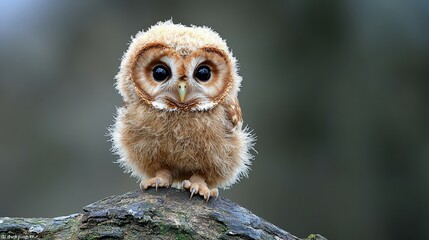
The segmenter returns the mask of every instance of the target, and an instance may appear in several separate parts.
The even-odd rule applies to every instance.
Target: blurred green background
[[[107,128],[112,124],[116,106],[123,104],[113,85],[121,57],[132,35],[160,21],[172,18],[177,23],[211,26],[226,39],[240,63],[240,72],[244,79],[240,98],[246,124],[253,128],[258,137],[256,148],[258,152],[250,177],[221,193],[276,225],[302,238],[310,233],[320,233],[330,239],[429,239],[429,113],[429,1],[258,1],[48,1],[0,0],[0,216],[52,217],[79,212],[83,206],[110,195],[125,193],[139,186],[113,162],[117,159],[109,151]]]

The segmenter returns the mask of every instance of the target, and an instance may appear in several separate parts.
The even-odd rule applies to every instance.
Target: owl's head
[[[220,103],[236,96],[240,86],[241,78],[237,73],[236,60],[224,41],[217,33],[206,27],[186,26],[179,24],[175,24],[171,21],[160,22],[145,32],[140,32],[133,38],[128,50],[123,56],[119,72],[116,77],[117,81],[117,87],[125,102],[131,102],[140,101],[157,109],[171,111],[204,111],[212,109]]]

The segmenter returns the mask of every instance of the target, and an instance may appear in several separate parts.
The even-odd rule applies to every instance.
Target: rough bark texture
[[[37,238],[50,239],[276,239],[297,240],[298,238],[266,221],[229,200],[224,198],[212,199],[207,203],[198,195],[189,201],[189,192],[173,189],[161,189],[157,191],[150,189],[143,193],[139,191],[130,192],[123,195],[108,197],[83,208],[83,212],[63,217],[51,218],[0,218],[0,239],[33,239]],[[326,239],[319,235],[312,234],[305,239],[319,240]]]

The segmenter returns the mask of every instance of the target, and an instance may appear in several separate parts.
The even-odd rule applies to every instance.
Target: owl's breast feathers
[[[118,113],[118,121],[123,123],[121,127],[116,126],[120,139],[115,141],[124,151],[123,157],[120,161],[122,165],[136,176],[141,177],[154,175],[157,170],[164,168],[170,169],[178,180],[187,178],[196,173],[207,175],[207,181],[209,185],[227,186],[235,182],[242,175],[246,175],[251,156],[248,152],[252,141],[251,136],[242,129],[241,110],[237,99],[219,105],[210,111],[202,112],[173,112],[157,110],[142,104],[131,104]]]

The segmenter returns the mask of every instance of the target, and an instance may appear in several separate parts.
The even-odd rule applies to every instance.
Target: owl
[[[139,32],[132,40],[122,59],[119,71],[116,77],[116,87],[123,98],[124,105],[118,109],[114,124],[111,130],[113,150],[119,157],[118,163],[125,171],[138,178],[142,191],[152,187],[156,188],[172,186],[190,191],[190,198],[198,194],[208,201],[210,197],[218,197],[219,193],[218,188],[227,188],[243,177],[247,177],[250,164],[253,157],[251,153],[254,143],[254,137],[247,127],[243,127],[242,113],[237,96],[242,79],[238,73],[236,60],[222,38],[210,28],[175,24],[171,20],[158,23],[147,30]]]

